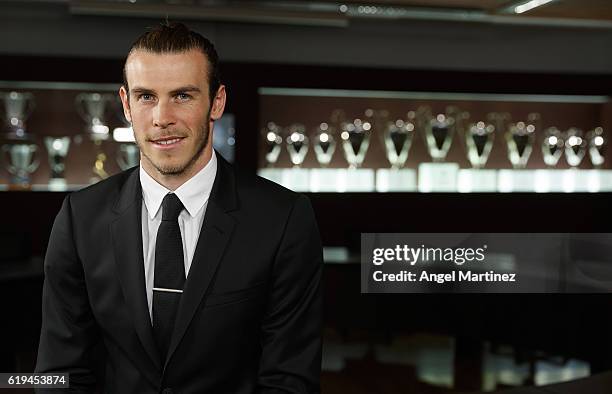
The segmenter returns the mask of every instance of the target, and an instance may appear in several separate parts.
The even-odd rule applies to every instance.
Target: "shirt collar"
[[[195,217],[207,202],[211,192],[217,170],[217,161],[214,149],[211,158],[205,167],[174,191],[191,217]],[[157,214],[160,208],[162,201],[166,194],[172,192],[160,184],[155,180],[140,166],[140,180],[143,193],[143,197],[150,219],[153,219]]]

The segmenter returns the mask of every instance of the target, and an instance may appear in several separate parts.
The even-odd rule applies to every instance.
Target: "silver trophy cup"
[[[546,129],[544,139],[542,142],[542,153],[545,164],[549,167],[555,167],[563,153],[564,147],[564,143],[563,136],[560,130],[555,127],[551,127]]]
[[[132,143],[124,143],[120,144],[116,159],[119,166],[122,170],[126,170],[133,167],[139,165],[140,159],[140,151],[137,145]]]
[[[565,155],[567,163],[572,167],[578,167],[586,154],[587,149],[588,145],[587,141],[583,135],[583,131],[577,128],[571,128],[566,131],[565,144]]]
[[[48,157],[51,173],[50,178],[52,182],[59,183],[65,183],[64,175],[65,171],[65,161],[70,145],[70,137],[62,137],[58,138],[54,137],[45,137],[44,142],[48,152]]]
[[[372,129],[372,124],[370,121],[357,118],[353,119],[353,120],[341,122],[341,133],[342,145],[345,156],[350,168],[355,169],[361,166],[365,158],[369,145]]]
[[[37,146],[33,144],[21,143],[2,145],[3,155],[6,159],[8,155],[8,160],[7,169],[13,176],[10,182],[17,185],[30,185],[30,175],[38,168],[39,162],[34,156],[37,150]]]
[[[94,93],[81,93],[75,97],[75,105],[78,113],[87,123],[86,131],[88,132],[93,140],[107,140],[109,133],[109,128],[105,120],[105,116],[108,103],[114,100],[113,96],[108,94]]]
[[[419,108],[417,112],[418,125],[424,136],[430,156],[434,162],[444,162],[452,143],[453,137],[457,127],[460,114],[455,107],[447,107],[446,113],[433,114],[431,108],[425,106]]]
[[[291,161],[295,167],[299,167],[303,162],[308,151],[309,140],[306,135],[305,126],[302,124],[296,123],[288,126],[286,133],[287,134],[286,141],[287,150]]]
[[[492,122],[494,116],[489,114],[489,121],[480,120],[475,122],[468,123],[465,132],[465,140],[467,151],[467,156],[469,161],[473,168],[477,169],[484,168],[491,152],[494,140],[496,127]],[[463,116],[467,119],[468,115],[466,114]]]
[[[587,138],[589,147],[589,155],[592,163],[595,168],[600,168],[603,166],[605,159],[605,149],[607,145],[607,138],[604,134],[604,131],[602,127],[596,127],[587,134]]]
[[[322,122],[316,128],[314,134],[313,149],[317,160],[321,167],[327,167],[331,161],[332,158],[335,151],[336,143],[334,135],[334,130],[328,123]]]
[[[505,137],[509,159],[514,169],[524,169],[532,152],[535,139],[535,132],[539,129],[540,119],[539,114],[535,113],[528,114],[527,121],[523,121],[513,122],[509,114],[505,113],[498,114],[493,114],[497,122],[499,129],[505,132]]]
[[[12,92],[0,93],[0,99],[4,102],[6,127],[9,133],[13,137],[21,138],[25,136],[25,122],[33,111],[35,107],[34,95],[32,93],[11,91]]]
[[[409,111],[406,119],[396,119],[395,121],[385,120],[383,123],[384,131],[382,135],[386,156],[392,168],[397,169],[402,168],[405,164],[407,160],[416,129],[416,115],[414,111]]]
[[[282,132],[280,126],[273,122],[268,122],[266,126],[261,131],[265,138],[265,145],[266,149],[265,156],[266,163],[268,167],[272,167],[277,161],[282,148]]]

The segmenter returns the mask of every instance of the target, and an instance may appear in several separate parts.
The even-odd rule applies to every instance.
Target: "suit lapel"
[[[154,338],[147,304],[142,245],[142,195],[138,168],[130,174],[121,191],[115,210],[119,214],[111,226],[113,245],[119,278],[126,304],[128,305],[135,329],[144,348],[157,369],[161,370],[160,356]]]
[[[165,365],[166,366],[184,335],[210,285],[236,224],[229,212],[237,208],[237,200],[235,186],[235,180],[232,167],[217,153],[218,166],[215,179],[211,193],[189,273],[181,299]]]

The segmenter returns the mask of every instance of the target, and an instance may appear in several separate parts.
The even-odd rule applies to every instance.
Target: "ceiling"
[[[601,20],[600,19],[612,20],[612,0],[556,0],[523,14],[522,16],[566,18],[572,19],[575,18]],[[369,0],[365,1],[349,0],[342,1],[347,4],[371,4],[385,6],[420,7],[433,8],[443,10],[464,10],[481,11],[490,14],[494,14],[501,13],[513,5],[520,4],[522,1],[502,0]]]
[[[152,16],[167,15],[171,17],[191,17],[195,19],[263,23],[284,23],[339,26],[347,26],[351,20],[359,18],[440,20],[505,24],[554,25],[570,27],[601,28],[612,29],[612,0],[556,0],[519,15],[513,13],[514,6],[524,3],[528,0],[311,0],[119,0],[37,0],[64,2],[70,5],[73,14],[131,16]]]

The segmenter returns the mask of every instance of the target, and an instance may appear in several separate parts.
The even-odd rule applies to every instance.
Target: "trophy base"
[[[517,169],[507,170],[499,170],[498,175],[498,192],[534,192],[536,189],[536,177],[535,175],[536,171],[532,170]]]
[[[418,168],[418,188],[419,192],[455,192],[457,189],[457,177],[459,169],[459,165],[455,163],[421,163]]]
[[[340,192],[371,192],[375,190],[375,173],[373,169],[352,169],[340,169],[338,173],[338,186],[337,190]]]
[[[264,168],[259,170],[258,171],[258,175],[271,181],[279,184],[287,188],[297,192],[305,192],[309,191],[310,183],[310,170],[301,168],[286,168],[282,169],[278,168]]]
[[[7,190],[10,191],[28,191],[32,189],[32,185],[28,183],[12,183],[7,186]]]
[[[310,181],[310,170],[301,168],[292,168],[283,170],[282,179],[282,185],[294,191],[299,192],[305,192],[309,191]]]
[[[595,192],[612,192],[612,170],[590,170],[591,176],[590,174],[591,182],[591,189],[588,191]]]
[[[564,186],[565,170],[551,169],[542,169],[540,170],[535,170],[534,191],[539,193],[556,192],[564,192]]]
[[[342,169],[312,169],[310,173],[310,192],[338,192],[342,191],[340,188],[340,180],[342,176]]]
[[[410,169],[378,169],[376,172],[376,191],[381,192],[413,192],[417,190],[416,170]]]
[[[457,187],[457,191],[462,193],[479,192],[497,192],[497,171],[489,169],[462,169],[458,171]]]
[[[67,189],[67,183],[65,179],[63,178],[51,178],[49,181],[48,186],[48,190],[51,191],[66,191]]]
[[[282,178],[283,170],[278,168],[263,168],[258,170],[258,175],[271,181],[278,184],[282,184]]]
[[[612,191],[612,171],[606,170],[581,170],[577,169],[559,170],[550,169],[548,170],[536,170],[535,178],[535,192],[542,192],[608,192]]]
[[[599,170],[586,170],[570,169],[563,171],[563,179],[562,184],[563,192],[600,192],[602,188],[602,181],[605,181],[604,173]]]

